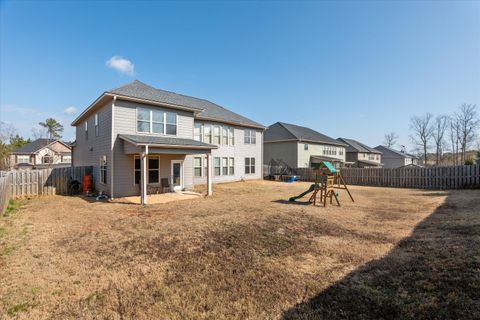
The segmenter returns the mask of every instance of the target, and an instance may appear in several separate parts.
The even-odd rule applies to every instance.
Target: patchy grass
[[[6,209],[4,216],[8,217],[12,216],[25,205],[26,201],[27,200],[10,200]]]
[[[30,202],[28,208],[4,225],[3,248],[16,248],[0,258],[0,282],[0,318],[39,319],[96,319],[100,318],[151,319],[160,316],[167,319],[291,319],[400,318],[404,319],[449,318],[478,319],[480,243],[480,191],[430,192],[414,190],[352,187],[355,203],[341,190],[340,195],[342,206],[315,207],[302,204],[285,202],[288,198],[305,190],[310,185],[303,183],[289,184],[261,181],[214,185],[214,197],[142,207],[115,203],[91,203],[77,197],[45,197]]]

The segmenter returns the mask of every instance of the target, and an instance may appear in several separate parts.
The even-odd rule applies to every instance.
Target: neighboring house
[[[268,164],[273,160],[280,160],[293,168],[305,168],[314,167],[322,161],[330,161],[337,167],[343,166],[345,159],[345,149],[347,145],[323,134],[308,128],[296,125],[278,122],[267,128],[264,135],[264,164]]]
[[[382,162],[385,168],[396,168],[406,166],[418,166],[418,159],[416,156],[409,154],[405,152],[399,151],[389,148],[385,146],[380,145],[374,148],[382,152]]]
[[[12,151],[10,155],[10,166],[12,169],[25,168],[33,168],[57,166],[65,166],[71,164],[71,148],[69,144],[59,140],[43,139],[38,139]]]
[[[167,179],[171,189],[178,190],[190,188],[196,184],[207,183],[209,195],[211,191],[211,183],[233,181],[244,179],[258,179],[262,177],[262,154],[264,126],[206,100],[157,89],[138,81],[105,92],[73,121],[72,126],[76,126],[76,141],[73,148],[73,166],[94,166],[95,189],[113,197],[140,195],[145,204],[148,188],[160,186]]]
[[[364,168],[381,167],[382,165],[381,160],[382,152],[374,148],[368,146],[362,143],[352,139],[342,138],[338,138],[337,140],[348,145],[346,149],[346,165],[351,167]]]

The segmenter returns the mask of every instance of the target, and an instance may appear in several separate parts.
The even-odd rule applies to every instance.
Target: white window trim
[[[171,111],[166,111],[143,107],[136,107],[135,118],[135,129],[137,134],[141,134],[162,135],[175,137],[178,136],[178,113]],[[148,122],[146,121],[148,120],[138,120],[138,109],[144,109],[149,111],[149,132],[139,131],[138,128],[138,121]],[[153,110],[160,111],[158,112],[163,112],[163,133],[159,133],[153,132]],[[166,131],[167,121],[166,123],[167,117],[167,112],[175,114],[175,120],[176,134],[167,134]],[[155,123],[160,123],[156,121],[155,121]],[[168,123],[171,125],[174,123]]]
[[[256,171],[257,160],[256,162],[256,157],[245,157],[244,162],[244,172],[246,167],[245,159],[250,159],[250,162],[248,166],[250,168],[249,173],[247,173],[245,172],[246,175],[255,175],[257,170]],[[255,163],[253,166],[251,163],[251,159],[255,159]],[[255,172],[253,173],[251,172],[251,168],[253,167],[255,168]]]
[[[108,160],[107,155],[101,155],[100,158],[100,183],[104,185],[106,185],[108,180]],[[106,164],[105,169],[101,168],[105,166],[101,165],[103,164],[103,157],[105,157],[105,160]],[[103,171],[105,171],[105,181],[101,181],[103,180]]]
[[[95,132],[95,136],[98,137],[99,135],[99,125],[98,118],[98,114],[97,112],[94,116],[94,122]]]
[[[147,155],[147,159],[146,163],[147,167],[146,169],[147,173],[147,180],[150,180],[149,179],[148,171],[150,170],[148,162],[148,158],[158,158],[158,163],[159,181],[155,184],[160,184],[161,182],[161,178],[162,178],[160,174],[161,172],[161,156],[151,155]],[[136,171],[140,171],[140,176],[141,174],[141,166],[139,170],[136,170],[135,167],[135,160],[138,159],[141,161],[141,157],[138,155],[134,155],[133,160],[133,183],[135,186],[141,184],[135,182],[135,173]],[[147,181],[147,184],[151,184],[149,183],[151,182]]]
[[[204,172],[203,167],[203,160],[204,158],[200,156],[201,157],[194,157],[194,166],[193,164],[194,171],[193,169],[194,173],[194,178],[200,178],[204,177],[203,170]],[[200,176],[196,176],[195,173],[195,169],[199,167],[196,167],[195,164],[195,159],[198,158],[200,159]]]

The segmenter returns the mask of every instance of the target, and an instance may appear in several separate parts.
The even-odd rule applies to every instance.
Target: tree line
[[[474,146],[475,140],[478,136],[478,131],[480,127],[480,119],[478,114],[476,105],[472,104],[462,104],[452,115],[434,115],[430,112],[420,116],[413,116],[410,120],[410,141],[415,145],[417,152],[422,158],[425,165],[429,164],[429,154],[435,158],[430,163],[437,166],[441,165],[444,160],[444,156],[448,151],[451,155],[450,164],[454,165],[469,164],[473,164],[475,160],[466,156],[470,148],[475,147],[479,149],[476,154],[476,162],[480,164],[480,141]],[[395,145],[398,137],[393,131],[384,135],[384,145],[391,147]]]

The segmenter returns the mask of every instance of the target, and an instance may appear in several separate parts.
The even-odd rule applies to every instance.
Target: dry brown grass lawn
[[[316,207],[282,202],[304,190],[310,185],[303,183],[290,184],[260,181],[215,185],[212,198],[188,200],[146,207],[114,203],[90,203],[79,197],[46,197],[29,201],[12,216],[0,218],[0,318],[37,319],[252,319],[413,318],[479,318],[480,295],[480,191],[431,192],[418,190],[351,187],[356,203],[351,203],[345,192],[340,192],[341,206]]]

